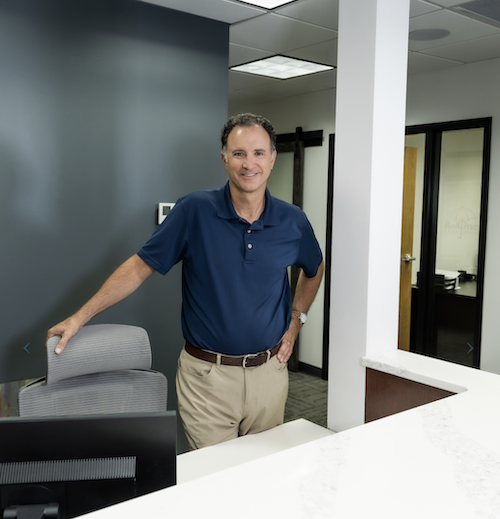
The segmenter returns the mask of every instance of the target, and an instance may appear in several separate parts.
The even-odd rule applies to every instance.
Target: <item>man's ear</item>
[[[271,165],[271,169],[273,168],[277,157],[277,150],[275,150],[272,152]]]
[[[223,164],[226,169],[227,166],[227,160],[225,154],[222,152],[221,151],[220,157]]]

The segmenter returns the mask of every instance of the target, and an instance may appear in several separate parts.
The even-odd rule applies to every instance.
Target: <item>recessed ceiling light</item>
[[[231,67],[231,70],[281,79],[287,79],[302,76],[333,69],[335,67],[310,62],[283,56],[274,56],[268,58],[237,66]]]
[[[417,30],[410,32],[409,36],[410,40],[417,41],[430,41],[435,40],[442,39],[446,37],[450,34],[450,31],[443,29],[420,29],[422,30]]]
[[[255,1],[247,0],[242,0],[242,3],[245,3],[260,7],[262,7],[268,9],[273,9],[275,8],[283,5],[295,0],[253,0]]]

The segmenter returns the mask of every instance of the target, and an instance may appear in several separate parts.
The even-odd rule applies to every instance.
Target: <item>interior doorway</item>
[[[401,252],[400,283],[399,322],[398,344],[398,348],[410,352],[411,312],[412,286],[413,262],[417,259],[413,255],[413,237],[414,231],[416,179],[418,149],[413,147],[406,146],[404,158],[404,173],[402,223]]]
[[[306,148],[319,146],[323,146],[323,130],[309,131],[303,131],[301,127],[297,127],[295,133],[277,135],[277,148],[278,154],[273,171],[268,180],[268,187],[271,194],[276,197],[293,204],[303,209],[304,172]],[[299,371],[299,363],[301,369],[316,375],[322,375],[325,366],[319,368],[299,362],[299,352],[301,344],[300,333],[291,356],[288,362],[289,371],[295,372]],[[299,267],[293,266],[289,268],[290,287],[293,298],[300,271]],[[314,310],[312,307],[309,312],[309,318],[313,317]]]
[[[413,228],[413,250],[411,255],[415,258],[411,284],[411,314],[410,351],[474,367],[479,367],[484,277],[484,268],[491,125],[491,118],[418,126],[407,128],[406,145],[417,149],[415,196],[415,216]]]

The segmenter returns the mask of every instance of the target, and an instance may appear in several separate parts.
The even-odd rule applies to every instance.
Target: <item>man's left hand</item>
[[[300,309],[301,312],[307,313],[318,291],[324,271],[324,262],[322,261],[315,275],[310,278],[305,275],[304,271],[301,271],[297,284],[293,301],[293,308]],[[283,336],[280,342],[281,346],[277,354],[278,360],[283,363],[288,361],[292,353],[294,345],[300,330],[301,326],[297,318],[292,317],[289,328]]]
[[[293,318],[287,331],[283,336],[280,342],[280,349],[278,350],[277,357],[280,362],[283,363],[287,362],[292,354],[294,345],[300,330],[300,326],[295,318],[294,320]]]

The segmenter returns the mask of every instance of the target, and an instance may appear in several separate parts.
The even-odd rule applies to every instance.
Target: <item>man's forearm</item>
[[[124,299],[138,288],[154,271],[151,267],[144,262],[139,256],[134,255],[117,268],[111,276],[106,281],[99,290],[79,311],[75,313],[84,324],[96,315]]]
[[[324,270],[324,262],[322,262],[319,267],[315,276],[310,278],[309,278],[301,271],[297,284],[293,301],[293,310],[305,313],[307,313],[315,298],[321,282]]]
[[[76,312],[65,320],[49,329],[47,333],[47,339],[60,334],[61,338],[55,350],[58,354],[63,351],[69,339],[75,335],[81,327],[87,323],[91,318],[122,300],[136,290],[154,271],[151,267],[147,264],[138,256],[134,255],[126,261],[112,274],[95,295]]]
[[[318,291],[322,279],[324,268],[324,263],[322,262],[319,267],[315,276],[308,278],[302,271],[299,277],[296,288],[292,307],[294,311],[307,313]],[[287,362],[291,354],[301,326],[297,318],[292,318],[290,325],[280,342],[281,346],[277,355],[279,362]]]

